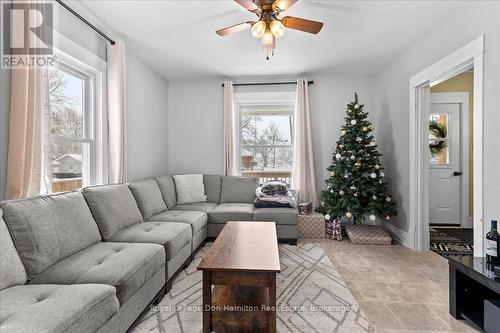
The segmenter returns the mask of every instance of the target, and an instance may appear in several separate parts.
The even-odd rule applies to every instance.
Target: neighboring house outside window
[[[250,103],[238,104],[240,120],[240,140],[241,174],[245,176],[256,176],[260,178],[260,183],[273,179],[282,180],[290,184],[293,158],[293,125],[294,105],[290,103]]]

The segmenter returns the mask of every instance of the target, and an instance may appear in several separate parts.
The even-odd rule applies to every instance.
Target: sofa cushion
[[[27,276],[26,271],[16,250],[2,215],[3,213],[1,209],[0,210],[0,266],[0,290],[16,285],[21,285],[27,283]]]
[[[258,177],[244,177],[230,176],[222,177],[221,196],[220,203],[246,203],[253,204],[256,197],[255,195],[255,191],[258,186]]]
[[[37,284],[74,284],[97,283],[110,285],[116,287],[118,299],[122,305],[147,281],[160,270],[164,269],[165,261],[165,252],[162,246],[156,244],[101,242],[89,247],[53,265],[40,274],[28,283]]]
[[[4,218],[9,228],[12,238],[30,279],[35,277],[50,266],[100,241],[99,231],[82,194],[78,192],[72,192],[13,201],[8,201],[3,203]]]
[[[145,179],[147,180],[136,181],[129,184],[129,187],[135,199],[144,219],[167,210],[167,207],[163,198],[158,184],[155,179]]]
[[[205,195],[205,191],[202,174],[184,174],[182,175],[175,175],[173,176],[175,184],[177,200],[177,204],[181,204],[201,202],[207,202],[207,196]]]
[[[168,208],[169,209],[173,208],[177,203],[175,183],[173,177],[170,175],[163,175],[165,176],[156,177],[156,181],[157,181],[164,200]]]
[[[152,216],[148,221],[174,222],[180,222],[189,224],[191,227],[192,235],[195,235],[202,229],[207,226],[207,214],[203,212],[197,211],[177,211],[173,210],[172,211],[168,211]]]
[[[172,210],[181,211],[198,211],[207,213],[207,214],[215,209],[218,205],[219,204],[208,202],[204,203],[195,203],[187,204],[177,205],[172,208]]]
[[[149,243],[158,244],[164,246],[166,254],[166,261],[176,256],[180,249],[191,241],[191,229],[186,223],[164,222],[145,222],[129,226],[116,232],[109,240],[113,242],[142,243]]]
[[[221,185],[222,181],[222,177],[219,175],[204,175],[203,178],[204,185],[205,189],[205,193],[207,196],[207,202],[216,203],[220,203]]]
[[[81,284],[77,285],[26,285],[13,287],[0,291],[0,332],[95,332],[109,320],[118,311],[119,303],[115,295],[116,289],[111,286],[100,284]]]
[[[255,208],[253,218],[254,221],[267,221],[274,222],[278,225],[297,225],[298,221],[298,210],[294,208],[282,207],[280,208]]]
[[[129,188],[126,184],[115,184],[110,185],[87,187],[82,190],[85,197],[100,230],[103,238],[107,239],[112,236],[115,232],[125,227],[142,221],[142,215],[132,194]]]
[[[208,219],[209,223],[225,223],[228,221],[253,221],[253,215],[254,207],[252,204],[242,203],[222,203],[216,207],[213,211],[209,213],[209,217]]]

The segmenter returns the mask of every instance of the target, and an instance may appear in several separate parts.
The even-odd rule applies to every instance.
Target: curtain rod
[[[292,82],[277,82],[259,83],[236,83],[232,85],[234,86],[250,86],[269,85],[288,85],[297,84],[296,80]],[[308,85],[310,85],[314,84],[314,81],[307,81]],[[224,84],[222,84],[222,87],[224,87]]]
[[[84,23],[91,28],[105,39],[111,43],[111,45],[115,45],[115,41],[113,40],[95,26],[88,21],[61,0],[56,0],[57,4],[58,3],[72,14],[82,21]]]

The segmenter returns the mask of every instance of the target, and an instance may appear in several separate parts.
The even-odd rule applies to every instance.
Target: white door
[[[465,177],[463,168],[462,155],[462,143],[462,122],[466,121],[463,116],[464,110],[468,102],[463,93],[432,93],[431,98],[431,103],[429,123],[429,204],[429,224],[446,224],[463,225],[464,211],[462,206],[466,206],[463,196],[464,182]]]

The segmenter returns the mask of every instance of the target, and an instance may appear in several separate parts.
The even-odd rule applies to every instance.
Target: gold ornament
[[[358,197],[358,193],[356,191],[353,195],[356,197]]]
[[[347,218],[351,218],[352,217],[352,213],[351,212],[347,212],[346,215]]]
[[[390,216],[388,214],[385,218],[386,220],[390,220]]]
[[[380,167],[377,163],[374,167],[376,167],[374,168],[378,170]]]
[[[333,176],[335,176],[335,171],[331,171],[330,175]]]
[[[393,200],[389,197],[386,197],[385,200],[386,202],[390,202]]]
[[[367,132],[369,130],[368,127],[364,127],[361,129],[365,132]]]
[[[360,162],[356,162],[354,165],[359,168],[359,166],[360,168],[362,164]]]
[[[342,136],[346,134],[346,130],[342,130],[341,133]]]

